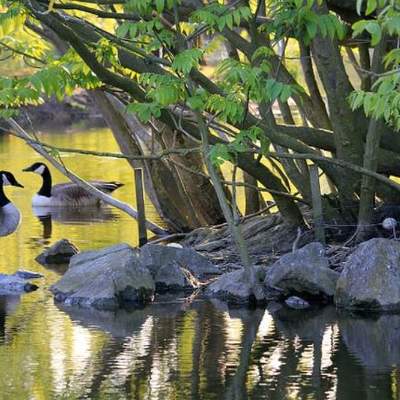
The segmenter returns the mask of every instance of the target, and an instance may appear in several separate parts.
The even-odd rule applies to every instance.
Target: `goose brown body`
[[[49,169],[44,163],[36,163],[23,170],[36,173],[42,176],[43,182],[41,187],[37,194],[33,196],[32,203],[33,206],[38,207],[45,206],[43,207],[56,206],[69,207],[92,206],[100,206],[102,202],[95,196],[74,183],[64,183],[53,185]],[[105,193],[109,194],[124,185],[122,183],[116,182],[91,181],[90,183],[95,187]]]

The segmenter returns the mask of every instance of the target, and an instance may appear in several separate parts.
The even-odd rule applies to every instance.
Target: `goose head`
[[[44,163],[40,162],[35,162],[30,166],[26,168],[23,169],[24,172],[32,172],[40,175],[43,176],[43,175],[48,169],[48,168]]]
[[[3,186],[14,186],[23,188],[24,186],[19,183],[11,172],[7,171],[0,171],[0,184]]]

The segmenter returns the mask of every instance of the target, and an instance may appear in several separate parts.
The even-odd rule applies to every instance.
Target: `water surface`
[[[277,307],[256,310],[230,309],[218,302],[211,303],[191,298],[172,299],[137,310],[124,310],[112,313],[57,307],[47,289],[63,272],[63,268],[46,269],[33,260],[45,247],[65,236],[83,250],[103,247],[121,242],[137,245],[136,223],[117,210],[106,209],[101,212],[73,213],[60,212],[44,213],[38,218],[31,209],[30,199],[40,183],[39,176],[20,172],[23,167],[41,159],[17,138],[1,135],[0,140],[0,169],[10,169],[27,189],[5,188],[22,213],[24,221],[14,234],[0,239],[0,272],[12,273],[20,266],[46,275],[38,291],[22,296],[0,296],[0,400],[51,399],[155,399],[164,400],[187,399],[352,399],[400,399],[400,316],[386,315],[374,318],[338,314],[334,308],[297,312]],[[126,184],[114,194],[117,198],[135,205],[131,169],[125,161],[115,159],[107,160],[70,154],[63,159],[67,166],[86,179],[118,180]],[[119,150],[108,130],[95,130],[81,133],[42,135],[42,139],[59,145],[110,151]],[[148,203],[146,207],[148,217],[157,222],[157,214]],[[64,181],[63,177],[55,173],[54,181]]]

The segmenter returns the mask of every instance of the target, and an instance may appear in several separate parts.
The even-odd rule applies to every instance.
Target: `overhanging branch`
[[[139,218],[136,210],[129,205],[110,196],[99,190],[89,183],[82,179],[71,171],[66,168],[63,164],[58,161],[47,152],[44,147],[39,144],[34,142],[33,138],[13,119],[9,118],[7,121],[13,129],[16,135],[23,140],[33,149],[42,156],[64,175],[70,179],[73,182],[103,202],[119,209],[135,219]],[[156,224],[146,220],[146,228],[157,235],[165,235],[169,233],[166,230]]]

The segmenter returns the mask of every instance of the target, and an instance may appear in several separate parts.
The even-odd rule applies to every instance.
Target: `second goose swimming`
[[[37,162],[26,168],[22,171],[29,172],[33,172],[40,175],[43,181],[40,189],[36,195],[32,198],[32,205],[36,207],[60,206],[67,207],[90,206],[97,206],[101,205],[101,201],[84,189],[74,183],[63,183],[52,186],[52,180],[49,168],[43,163]],[[91,181],[90,183],[98,189],[108,194],[111,193],[123,185],[122,183],[116,182]]]

